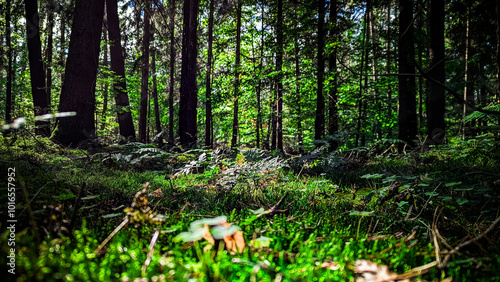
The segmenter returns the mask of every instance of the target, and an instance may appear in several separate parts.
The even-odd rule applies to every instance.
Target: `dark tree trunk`
[[[273,91],[271,91],[272,95],[271,104],[270,103],[271,117],[271,150],[276,150],[277,146],[277,119],[276,115],[277,101],[277,97],[276,85],[273,83],[271,87],[276,87]]]
[[[206,89],[206,106],[205,129],[205,145],[208,149],[213,147],[212,133],[213,129],[212,122],[212,101],[211,94],[212,86],[211,88],[212,65],[212,54],[213,32],[214,4],[215,0],[210,0],[209,22],[208,29],[208,58],[206,66],[206,77],[205,81]]]
[[[355,142],[356,146],[364,146],[365,144],[364,124],[365,120],[365,115],[366,104],[363,98],[363,90],[364,92],[363,84],[363,80],[366,88],[367,83],[367,76],[363,76],[364,72],[365,65],[367,65],[368,58],[368,48],[366,47],[367,43],[368,12],[370,9],[370,1],[367,1],[367,7],[365,12],[364,19],[362,45],[361,51],[362,50],[360,71],[359,84],[358,107],[358,115],[356,135],[356,140]],[[361,144],[359,143],[361,139]]]
[[[318,48],[317,52],[318,52],[317,58],[318,62],[317,77],[317,93],[316,106],[315,129],[315,139],[318,140],[322,139],[324,137],[325,125],[325,103],[323,93],[323,80],[325,63],[323,58],[324,46],[324,30],[325,4],[325,0],[319,0],[318,3],[318,42]]]
[[[118,119],[120,135],[126,138],[135,139],[135,130],[130,110],[129,99],[127,92],[123,52],[122,53],[121,36],[119,26],[119,20],[117,10],[117,0],[106,0],[109,38],[111,42],[110,46],[111,64],[111,69],[116,78],[115,82],[113,84],[113,89],[115,93],[115,102],[118,109],[117,117]]]
[[[168,142],[173,145],[174,139],[174,88],[175,63],[176,58],[175,43],[175,33],[174,26],[176,5],[175,0],[169,0],[169,8],[170,20],[169,24],[170,38],[170,69],[169,92],[168,100],[169,114],[168,137]]]
[[[30,71],[31,85],[35,116],[42,115],[48,112],[48,102],[47,93],[45,87],[45,74],[42,57],[42,48],[40,39],[39,28],[38,1],[34,0],[27,0],[25,2],[27,33],[27,38],[28,52]],[[50,133],[49,123],[46,121],[36,121],[36,133],[47,137]]]
[[[197,27],[198,23],[197,19],[198,15],[199,0],[185,0],[183,10],[184,17],[183,22],[182,55],[181,82],[180,97],[179,122],[179,132],[181,145],[194,146],[197,139],[197,95],[196,72],[197,44]]]
[[[150,24],[150,19],[151,7],[149,1],[146,1],[146,6],[144,10],[144,27],[142,51],[142,66],[141,93],[140,106],[139,129],[139,142],[147,142],[148,138],[147,130],[148,120],[148,94],[149,86],[148,88],[149,68],[149,47],[151,27]]]
[[[234,78],[235,82],[234,89],[234,105],[233,120],[232,133],[231,148],[237,147],[238,131],[238,112],[239,88],[240,80],[239,82],[240,68],[240,56],[241,34],[241,11],[242,5],[241,0],[238,0],[237,7],[237,28],[236,43],[235,66],[235,71]]]
[[[376,102],[375,106],[377,113],[381,112],[382,105],[381,104],[381,100],[379,96],[378,86],[377,84],[379,80],[378,70],[377,67],[378,63],[378,59],[379,53],[378,55],[377,40],[376,42],[377,36],[375,26],[375,19],[373,6],[374,5],[370,4],[370,9],[368,14],[369,20],[369,25],[370,39],[372,50],[372,69],[374,89],[374,98]],[[382,136],[381,121],[379,115],[377,114],[373,116],[374,120],[374,130],[376,134],[376,138],[381,140]]]
[[[329,135],[334,135],[338,133],[338,120],[337,97],[338,78],[337,73],[337,53],[336,48],[330,53],[329,60],[329,68],[330,74],[333,78],[330,83],[331,85],[329,89],[329,110],[329,118],[328,129]],[[331,0],[330,7],[330,23],[331,27],[330,32],[330,36],[336,43],[337,39],[337,0]],[[335,139],[330,145],[330,150],[332,151],[338,148],[338,143]]]
[[[499,104],[500,102],[500,0],[496,0],[496,40],[497,38],[496,53],[497,73],[497,90],[495,99]]]
[[[13,103],[12,90],[12,61],[13,55],[12,57],[11,34],[11,0],[7,0],[6,7],[7,11],[6,12],[6,34],[7,56],[8,64],[7,68],[6,95],[6,102],[5,106],[6,116],[6,122],[9,123],[12,121],[12,107]]]
[[[470,1],[468,1],[467,6],[466,32],[465,37],[466,44],[465,49],[465,77],[464,79],[465,83],[463,99],[468,102],[463,104],[462,113],[462,117],[464,118],[470,113],[469,110],[468,103],[473,102],[474,99],[472,73],[472,64],[469,62],[471,58],[471,37],[470,33],[471,23],[471,14]],[[462,129],[463,139],[466,135],[466,127],[470,126],[470,124],[466,124],[462,121]]]
[[[414,44],[413,25],[412,21],[413,17],[413,0],[400,0],[399,37],[399,44],[398,48],[399,52],[399,104],[398,121],[399,127],[398,138],[406,142],[411,146],[417,135],[416,97],[415,88],[415,78],[413,74],[415,73],[414,60]],[[404,144],[400,144],[398,148],[400,152],[404,149]]]
[[[282,72],[283,56],[283,9],[282,0],[278,0],[278,6],[277,29],[277,48],[276,69],[278,73],[277,80],[277,149],[284,152],[283,143],[283,118],[282,114],[283,110],[283,81],[282,83],[283,76]]]
[[[55,4],[53,1],[49,1],[48,30],[48,37],[46,51],[46,89],[47,105],[48,111],[50,111],[51,103],[51,99],[52,93],[51,95],[52,81],[52,72],[53,50],[53,35]]]
[[[431,0],[430,7],[430,48],[429,52],[430,58],[430,67],[429,76],[441,84],[445,84],[445,65],[444,61],[445,57],[444,40],[444,20],[445,16],[444,7],[444,0]],[[443,144],[445,137],[445,89],[440,85],[430,81],[429,86],[430,90],[427,107],[427,139],[430,144]]]
[[[59,107],[59,112],[76,112],[78,116],[60,118],[59,123],[59,129],[56,136],[57,140],[66,145],[77,145],[82,141],[95,138],[95,126],[94,122],[95,102],[95,85],[98,63],[101,33],[104,10],[104,0],[76,0],[68,57],[66,65],[65,79],[62,88]]]

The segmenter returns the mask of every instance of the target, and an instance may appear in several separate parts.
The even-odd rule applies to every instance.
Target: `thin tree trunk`
[[[103,109],[101,115],[101,125],[100,130],[104,130],[106,123],[106,119],[108,104],[108,86],[107,82],[104,82],[103,87]],[[104,46],[103,62],[103,66],[108,66],[108,45],[109,43],[106,29],[103,27]],[[107,78],[107,74],[104,74],[105,78]],[[109,29],[109,25],[108,23],[108,27]]]
[[[463,99],[468,102],[473,102],[474,97],[473,94],[473,87],[471,78],[472,74],[471,70],[472,64],[469,63],[471,51],[470,27],[471,23],[471,14],[470,5],[467,5],[466,33],[465,36],[466,40],[465,53],[465,75],[464,82],[465,80],[464,94]],[[465,118],[469,112],[468,108],[467,103],[463,103],[462,117]],[[471,126],[462,122],[462,138],[465,138],[466,134],[466,126]]]
[[[25,2],[26,18],[27,29],[26,30],[30,71],[31,85],[34,108],[35,115],[42,115],[48,112],[48,102],[47,93],[45,89],[45,74],[44,70],[41,50],[42,48],[40,39],[38,15],[38,1],[34,0]],[[49,123],[46,121],[38,121],[35,123],[37,127],[35,131],[38,135],[48,136],[50,133]]]
[[[47,50],[46,59],[47,60],[46,65],[46,89],[47,103],[48,111],[50,111],[51,106],[51,102],[52,76],[52,72],[53,50],[53,35],[55,4],[53,1],[49,1],[48,29],[48,40],[46,50]]]
[[[276,88],[271,91],[272,95],[271,103],[270,107],[271,111],[271,150],[276,150],[277,146],[277,118],[276,114],[277,102],[277,89],[276,85],[273,83],[271,87],[276,87]]]
[[[325,0],[318,0],[318,43],[317,56],[318,60],[317,79],[317,92],[316,107],[315,130],[315,139],[318,140],[322,139],[324,137],[325,125],[325,103],[323,93],[323,87],[324,65],[325,65],[323,57],[324,47],[324,30],[325,4]]]
[[[373,6],[372,5],[368,15],[369,19],[369,24],[370,28],[369,29],[373,55],[372,58],[372,68],[374,91],[374,98],[376,102],[376,109],[377,113],[380,113],[382,107],[377,84],[379,79],[377,66],[378,64],[378,50],[376,40],[377,36],[375,28],[375,18],[373,10]],[[374,128],[375,126],[376,139],[382,139],[382,133],[380,121],[381,116],[375,115],[374,118]]]
[[[159,107],[158,96],[157,84],[156,67],[156,49],[153,49],[152,56],[152,61],[153,81],[153,90],[152,94],[154,103],[155,125],[156,129],[156,134],[160,134],[162,130],[161,128],[160,117]],[[160,143],[162,143],[162,139],[160,139]]]
[[[367,42],[368,12],[370,9],[370,1],[368,1],[364,19],[362,49],[361,47],[362,52],[360,72],[359,84],[358,107],[358,117],[356,135],[356,140],[355,142],[356,146],[360,146],[360,139],[361,141],[361,146],[364,146],[365,140],[364,133],[362,132],[364,128],[363,124],[365,117],[365,108],[363,98],[363,79],[365,82],[365,87],[367,84],[367,76],[363,76],[364,71],[365,63],[368,59],[367,57],[368,53],[367,52],[368,48],[366,48]]]
[[[497,41],[496,52],[497,74],[497,91],[495,96],[495,100],[499,103],[500,103],[500,0],[496,0],[496,37]]]
[[[296,94],[297,120],[297,135],[299,150],[300,153],[303,153],[303,140],[302,117],[301,100],[300,81],[300,66],[298,34],[299,33],[295,33],[294,52],[295,50],[295,90]]]
[[[386,46],[386,73],[391,73],[391,65],[392,61],[391,55],[392,57],[391,50],[391,37],[390,33],[391,17],[391,1],[388,1],[386,12],[385,24]],[[392,87],[389,87],[387,94],[387,117],[386,121],[392,121]],[[387,137],[392,139],[392,127],[388,125],[387,129],[388,129]]]
[[[445,65],[444,61],[445,57],[444,28],[445,11],[444,10],[444,0],[431,0],[430,13],[430,48],[429,52],[430,58],[430,66],[429,76],[441,84],[445,84]],[[430,81],[429,86],[430,92],[427,107],[427,139],[429,144],[443,144],[445,137],[445,89],[440,85]]]
[[[278,0],[278,6],[277,29],[277,48],[276,69],[278,73],[277,80],[277,149],[284,153],[283,142],[283,118],[282,114],[283,110],[283,81],[282,83],[283,76],[282,72],[283,56],[283,7],[282,0]]]
[[[235,70],[234,81],[235,79],[234,92],[234,103],[233,122],[232,133],[231,148],[235,148],[237,146],[238,128],[238,112],[239,88],[240,80],[239,82],[240,68],[240,56],[241,34],[241,11],[242,5],[241,0],[238,0],[237,7],[237,28],[236,47]]]
[[[169,0],[169,8],[170,20],[169,24],[170,38],[170,73],[169,88],[168,105],[169,109],[168,142],[173,145],[174,139],[174,88],[175,64],[176,57],[175,42],[175,33],[174,26],[176,5],[175,0]]]
[[[66,25],[66,17],[63,10],[61,14],[60,28],[61,30],[60,41],[60,52],[59,65],[62,67],[66,66],[65,65],[65,47],[66,37],[65,33]],[[65,81],[64,80],[64,72],[61,72],[60,77],[61,82]]]
[[[117,10],[117,0],[106,0],[107,12],[108,28],[110,44],[111,70],[115,76],[113,84],[113,90],[115,93],[115,103],[117,107],[117,116],[119,127],[119,131],[120,135],[126,138],[135,139],[135,131],[130,109],[129,98],[127,93],[127,89],[125,77],[125,72],[124,59],[122,50],[120,29],[119,28],[119,20]]]
[[[206,77],[205,81],[206,91],[206,106],[205,129],[205,145],[208,149],[213,147],[212,133],[213,131],[212,118],[212,99],[211,95],[212,89],[211,85],[212,67],[212,57],[213,31],[214,5],[215,0],[210,0],[209,22],[208,31],[208,58],[206,66]]]
[[[195,145],[197,138],[197,85],[196,80],[197,74],[196,70],[197,48],[197,35],[199,0],[185,0],[184,5],[184,9],[182,49],[181,87],[180,92],[179,129],[180,141],[182,145],[189,146]]]
[[[336,48],[330,53],[329,60],[329,67],[330,75],[334,77],[330,83],[331,83],[329,94],[329,124],[328,129],[329,135],[334,135],[338,133],[338,120],[337,97],[338,78],[337,71],[337,52]],[[338,39],[337,24],[337,0],[331,0],[330,9],[330,26],[331,24],[330,34],[335,43]],[[332,151],[338,148],[338,142],[339,141],[335,140],[331,142],[329,150]]]
[[[257,141],[257,148],[259,148],[261,144],[260,135],[262,131],[262,124],[261,101],[262,79],[263,62],[264,54],[265,41],[264,40],[265,31],[264,29],[264,25],[265,9],[263,4],[261,7],[262,10],[261,21],[262,30],[261,35],[261,51],[259,67],[259,78],[257,90],[257,130],[256,135]]]
[[[13,60],[11,40],[11,0],[7,0],[6,7],[7,11],[6,12],[6,34],[7,56],[8,63],[7,70],[6,93],[6,102],[5,106],[6,116],[6,122],[9,123],[12,121],[12,107],[13,103],[12,90],[12,79],[13,75],[12,66]]]
[[[149,87],[148,83],[149,73],[149,51],[150,33],[151,29],[150,20],[151,7],[149,1],[146,1],[146,5],[144,11],[144,27],[142,51],[142,64],[141,71],[142,69],[141,90],[140,108],[139,127],[139,142],[146,142],[148,139],[147,131],[148,119],[147,111],[148,111],[148,96]]]

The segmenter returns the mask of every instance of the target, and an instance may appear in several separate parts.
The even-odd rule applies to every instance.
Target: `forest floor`
[[[0,149],[2,200],[16,206],[2,204],[0,245],[2,270],[9,263],[7,255],[11,255],[10,239],[15,236],[15,276],[18,281],[99,281],[116,280],[131,281],[142,277],[146,281],[443,281],[500,281],[500,227],[500,143],[487,136],[465,141],[451,142],[438,148],[424,148],[397,155],[392,144],[329,153],[326,148],[319,148],[308,154],[282,156],[258,149],[174,150],[163,150],[151,145],[136,143],[104,146],[85,150],[70,150],[57,145],[46,139],[21,136],[3,137]],[[16,219],[15,232],[8,228],[12,218]],[[14,200],[7,188],[16,185]]]

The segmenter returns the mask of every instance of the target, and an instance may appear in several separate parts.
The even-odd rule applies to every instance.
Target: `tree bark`
[[[150,22],[151,7],[149,1],[146,1],[146,6],[144,10],[144,27],[142,51],[142,64],[141,71],[142,69],[141,88],[140,108],[139,127],[139,142],[147,142],[148,138],[147,130],[148,120],[148,95],[149,87],[148,83],[149,73],[149,47],[151,27]]]
[[[95,126],[94,122],[95,102],[95,85],[98,63],[101,33],[104,10],[104,0],[76,0],[69,50],[66,66],[65,79],[62,88],[59,107],[59,112],[76,112],[78,116],[59,118],[59,129],[55,138],[63,144],[76,146],[82,141],[95,138]]]
[[[180,97],[179,122],[179,129],[180,141],[182,145],[189,146],[195,145],[197,138],[197,94],[196,71],[197,45],[197,27],[198,23],[197,19],[198,15],[199,0],[185,0],[183,10],[184,17],[183,22],[182,55],[181,82]]]
[[[399,28],[399,44],[398,48],[399,54],[399,95],[398,100],[399,104],[398,115],[398,138],[406,142],[411,146],[413,145],[417,135],[416,97],[415,88],[415,82],[414,51],[414,44],[413,25],[412,21],[413,17],[413,0],[400,0],[399,5],[400,9]],[[405,144],[399,144],[398,149],[401,152],[405,149]]]
[[[325,4],[325,0],[318,0],[318,29],[317,50],[318,54],[317,57],[318,61],[317,70],[317,93],[316,106],[315,129],[315,139],[318,140],[322,139],[324,137],[325,125],[325,103],[323,93],[323,80],[325,63],[323,58],[324,46],[324,30]]]
[[[239,97],[239,88],[240,80],[239,82],[240,68],[240,56],[241,34],[241,11],[242,5],[241,0],[238,0],[237,5],[237,23],[236,46],[235,67],[234,82],[235,80],[234,91],[234,105],[232,133],[231,148],[235,148],[237,146],[238,128],[238,115],[239,107],[238,103]]]
[[[8,123],[12,122],[12,107],[13,103],[12,90],[12,62],[13,54],[12,56],[11,35],[11,0],[7,0],[6,7],[6,34],[7,56],[8,64],[7,68],[6,89],[6,102],[5,106],[6,116],[6,122]]]
[[[153,81],[153,85],[152,94],[153,98],[154,106],[155,124],[156,134],[160,134],[162,130],[161,127],[158,96],[157,82],[156,67],[156,55],[157,53],[155,48],[152,54],[152,61]],[[160,139],[160,143],[163,143],[162,139]]]
[[[169,0],[169,12],[170,20],[169,24],[170,38],[170,68],[169,93],[168,100],[169,114],[168,137],[168,143],[173,144],[174,140],[174,89],[175,64],[176,57],[175,42],[175,24],[174,26],[176,5],[175,0]]]
[[[334,135],[338,133],[338,120],[337,97],[338,78],[337,73],[337,49],[335,48],[331,52],[329,58],[329,67],[330,75],[334,77],[330,82],[331,84],[328,96],[329,100],[329,118],[328,129],[329,135]],[[336,43],[338,34],[337,30],[337,0],[331,0],[330,7],[330,36]],[[332,151],[338,148],[338,141],[334,140],[330,145],[330,150]]]
[[[430,48],[429,52],[430,58],[430,65],[429,76],[439,83],[444,84],[445,82],[445,65],[444,61],[445,57],[444,30],[444,20],[445,16],[444,5],[444,0],[431,0],[430,7]],[[429,144],[443,144],[445,137],[445,89],[440,85],[430,81],[429,86],[430,90],[427,107],[427,139]]]
[[[39,28],[38,1],[34,0],[25,1],[26,20],[27,30],[26,28],[28,50],[28,54],[30,70],[31,85],[35,116],[44,114],[48,112],[48,102],[47,93],[45,87],[45,74],[42,57],[42,48],[40,39]],[[50,134],[49,122],[45,121],[38,121],[35,123],[36,127],[35,132],[40,135],[47,136]]]
[[[208,25],[208,58],[206,66],[206,77],[205,81],[206,89],[206,105],[205,128],[205,145],[208,149],[213,147],[212,133],[213,131],[212,118],[212,99],[211,94],[212,86],[211,88],[212,64],[212,57],[213,31],[214,5],[215,0],[210,0],[209,22]]]
[[[282,0],[278,0],[277,30],[277,46],[276,71],[278,72],[277,79],[277,149],[284,153],[283,142],[283,118],[282,114],[283,110],[283,81],[282,83],[283,75],[282,71],[283,57],[283,7]]]
[[[113,85],[113,90],[115,93],[115,101],[117,108],[117,116],[120,135],[126,138],[135,139],[135,131],[130,109],[129,98],[127,92],[125,73],[124,59],[121,42],[121,36],[119,26],[119,20],[117,10],[117,0],[106,0],[109,38],[111,42],[110,46],[111,70],[115,76],[115,79]]]

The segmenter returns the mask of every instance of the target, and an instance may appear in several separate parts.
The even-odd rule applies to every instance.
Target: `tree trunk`
[[[181,85],[180,94],[179,125],[180,144],[187,146],[195,145],[197,138],[197,95],[196,72],[197,44],[197,27],[198,23],[197,19],[198,15],[199,0],[185,0],[183,10],[184,15],[183,24],[182,53]]]
[[[262,29],[261,36],[261,51],[259,67],[259,79],[257,89],[257,123],[256,142],[257,148],[260,148],[261,142],[260,138],[261,136],[262,128],[262,124],[261,101],[262,79],[263,62],[265,42],[264,39],[265,32],[264,28],[265,8],[263,4],[261,7],[262,11],[261,20]]]
[[[365,136],[364,132],[365,110],[366,106],[363,100],[363,79],[365,82],[364,84],[366,88],[367,82],[367,76],[363,76],[364,71],[365,63],[367,64],[368,56],[368,51],[367,53],[368,48],[366,47],[367,43],[368,12],[370,9],[370,1],[367,1],[367,6],[364,17],[364,21],[362,43],[362,51],[360,71],[359,84],[358,107],[358,117],[356,134],[356,138],[355,142],[356,146],[365,146]],[[361,144],[359,143],[361,139]]]
[[[294,40],[295,62],[295,88],[296,96],[297,118],[296,123],[297,121],[297,139],[298,141],[299,153],[303,153],[303,140],[302,117],[301,100],[300,79],[300,66],[298,34],[299,33],[295,33]]]
[[[496,40],[497,38],[496,53],[497,73],[497,90],[495,99],[497,103],[500,103],[500,0],[496,0]]]
[[[338,78],[337,73],[337,49],[335,48],[331,52],[329,58],[329,68],[330,74],[334,78],[330,81],[331,85],[329,89],[329,118],[328,129],[329,135],[334,135],[338,133],[338,120],[337,97]],[[330,36],[336,43],[338,34],[337,33],[337,0],[331,0],[330,9]],[[338,145],[338,141],[334,140],[330,145],[330,151],[337,149]]]
[[[68,57],[66,65],[65,79],[62,88],[59,107],[59,112],[77,112],[77,117],[64,117],[59,119],[59,129],[55,138],[63,144],[76,146],[82,141],[95,138],[94,114],[95,110],[95,84],[98,65],[100,42],[104,9],[104,0],[76,0]]]
[[[156,65],[156,48],[152,53],[152,61],[153,81],[153,90],[152,94],[154,103],[154,107],[155,123],[156,134],[160,134],[162,130],[161,128],[160,115],[159,109],[158,94],[157,86]],[[163,143],[162,139],[160,139],[159,143]]]
[[[7,0],[6,7],[7,11],[6,12],[6,34],[7,56],[8,64],[7,68],[6,89],[6,102],[5,106],[6,116],[6,122],[8,123],[12,122],[12,107],[13,103],[12,90],[12,63],[13,59],[11,42],[11,0]]]
[[[235,148],[237,146],[238,128],[238,112],[239,88],[240,80],[239,82],[240,68],[240,56],[241,34],[241,11],[242,5],[241,0],[238,0],[237,5],[237,27],[236,42],[235,71],[234,78],[235,82],[234,89],[234,105],[233,120],[232,133],[231,148]]]
[[[391,50],[391,36],[390,32],[391,18],[391,1],[388,1],[386,13],[385,24],[386,46],[386,73],[390,74],[391,72],[392,55]],[[387,91],[387,115],[386,122],[392,122],[392,86]],[[388,130],[387,135],[388,138],[392,138],[392,126],[388,126],[387,129]]]
[[[471,68],[472,64],[469,63],[471,51],[470,24],[471,26],[471,10],[470,5],[469,1],[467,7],[466,32],[465,36],[466,40],[465,53],[465,79],[464,77],[465,84],[463,98],[467,103],[464,103],[462,109],[462,117],[465,118],[469,114],[468,103],[472,103],[474,99],[473,89],[472,74]],[[465,138],[466,134],[466,126],[471,126],[462,122],[462,138]]]
[[[47,109],[49,112],[51,107],[51,103],[52,73],[53,49],[53,35],[55,4],[53,1],[49,1],[49,5],[48,26],[48,37],[46,49],[46,89],[47,105]]]
[[[146,1],[146,6],[144,10],[144,27],[142,51],[142,64],[141,71],[142,69],[141,90],[140,108],[139,127],[139,142],[146,142],[148,139],[147,129],[148,121],[148,94],[149,86],[148,88],[149,68],[149,47],[151,27],[150,23],[150,19],[151,7],[149,1]]]
[[[278,72],[277,81],[277,149],[284,153],[283,142],[283,118],[282,114],[283,110],[283,81],[282,83],[283,76],[282,72],[283,56],[283,9],[282,0],[278,0],[277,31],[277,46],[276,71]]]
[[[111,66],[111,70],[115,76],[115,79],[113,85],[113,90],[115,93],[115,101],[117,108],[117,115],[120,135],[126,138],[135,139],[135,131],[130,109],[129,98],[127,92],[125,73],[124,59],[121,42],[121,36],[119,26],[119,20],[117,10],[117,0],[106,0],[109,38],[111,42],[110,46]]]
[[[175,0],[169,0],[169,10],[170,20],[169,24],[170,38],[170,68],[169,93],[168,100],[169,114],[168,137],[168,143],[173,144],[174,142],[174,91],[175,62],[176,58],[175,41],[175,24],[174,26],[176,5]]]
[[[100,129],[103,130],[105,129],[108,104],[108,83],[104,81],[103,88],[103,109],[101,115],[101,125]],[[103,27],[103,31],[102,31],[104,39],[104,50],[102,66],[108,66],[108,48],[109,42],[107,33],[108,33],[105,27]],[[104,78],[108,78],[108,74],[103,74]],[[109,30],[109,23],[108,25],[107,24]]]
[[[44,114],[48,112],[48,102],[47,93],[45,89],[45,75],[42,57],[42,48],[40,39],[39,28],[38,1],[34,0],[25,1],[26,19],[27,30],[26,28],[30,72],[32,95],[33,99],[35,116]],[[50,133],[49,123],[46,121],[38,121],[35,123],[36,127],[36,133],[47,137]]]
[[[378,51],[377,44],[376,40],[377,36],[375,28],[375,21],[374,10],[371,4],[368,16],[369,18],[369,28],[372,51],[372,68],[374,91],[374,98],[376,102],[375,109],[376,107],[377,114],[374,115],[374,130],[373,130],[376,134],[376,139],[382,139],[381,118],[380,114],[382,108],[381,104],[381,100],[379,96],[378,86],[377,84],[379,80],[377,65],[378,65],[378,55],[379,57]]]
[[[399,5],[400,9],[399,28],[399,44],[398,48],[399,52],[399,95],[398,100],[399,104],[398,117],[398,138],[406,142],[411,146],[417,135],[416,97],[415,88],[415,79],[414,75],[415,71],[414,62],[414,44],[413,25],[412,21],[413,17],[413,0],[400,0]],[[398,149],[401,153],[405,148],[404,144],[399,144]]]
[[[445,66],[444,62],[445,58],[444,27],[444,20],[445,16],[444,7],[444,0],[431,0],[430,7],[430,48],[429,52],[430,58],[430,67],[429,76],[439,83],[444,84],[445,82]],[[429,144],[443,144],[445,137],[445,89],[440,85],[431,81],[429,84],[429,95],[427,107],[427,139]]]
[[[208,29],[208,58],[206,66],[206,77],[205,81],[206,89],[206,106],[205,129],[205,145],[208,149],[213,147],[212,133],[213,131],[212,118],[212,100],[211,93],[212,89],[211,85],[212,67],[212,58],[213,28],[214,8],[214,4],[215,0],[210,0],[209,22]]]
[[[325,103],[323,93],[323,87],[324,65],[325,65],[323,57],[324,47],[324,30],[325,4],[325,0],[319,0],[318,3],[318,48],[317,53],[318,51],[317,60],[318,58],[317,81],[317,93],[316,106],[315,129],[315,139],[318,140],[322,139],[324,137],[325,125]]]

